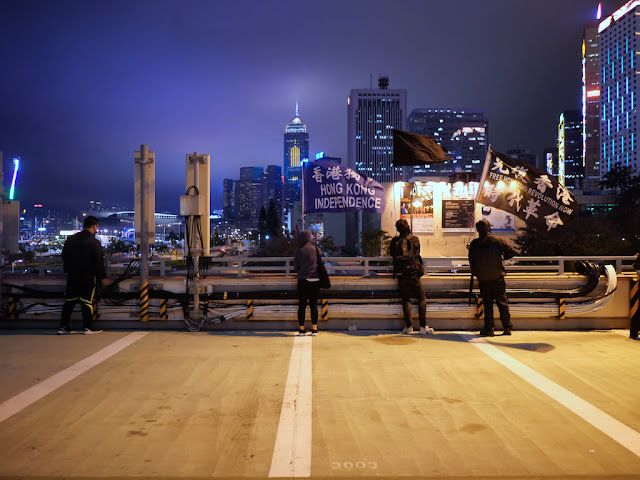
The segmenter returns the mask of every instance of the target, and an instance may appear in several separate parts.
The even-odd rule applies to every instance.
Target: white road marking
[[[108,346],[71,366],[62,371],[57,373],[19,394],[0,404],[0,422],[3,421],[27,407],[80,375],[114,355],[135,342],[150,332],[134,332]]]
[[[626,425],[547,378],[478,337],[465,332],[456,332],[464,339],[495,360],[582,418],[636,455],[640,457],[640,434]]]
[[[310,477],[311,461],[312,405],[312,336],[295,336],[293,345],[283,403],[277,433],[269,477]]]

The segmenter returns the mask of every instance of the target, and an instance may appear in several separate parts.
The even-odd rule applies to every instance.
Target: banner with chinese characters
[[[549,236],[561,235],[577,215],[578,206],[571,192],[559,184],[558,180],[554,177],[541,170],[537,169],[528,163],[491,150],[486,161],[490,162],[483,184],[483,190],[479,199],[479,203],[500,209],[513,214],[525,221],[527,225]]]
[[[317,162],[306,162],[304,169],[304,213],[329,213],[354,212],[383,213],[385,206],[385,191],[381,184],[367,177],[361,175],[349,168],[332,161],[324,160]]]
[[[414,183],[408,183],[404,184],[402,196],[400,202],[401,218],[406,220],[411,226],[412,232],[421,232],[434,233],[434,224],[433,201],[434,191],[433,186],[423,183],[416,182]]]

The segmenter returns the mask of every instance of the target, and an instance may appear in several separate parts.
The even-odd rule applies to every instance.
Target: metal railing
[[[260,274],[278,274],[288,277],[295,275],[292,257],[215,257],[207,258],[207,274],[230,274],[239,277]],[[636,256],[564,256],[562,257],[514,257],[515,264],[506,263],[506,270],[510,272],[527,271],[543,272],[561,275],[570,269],[569,265],[574,261],[589,260],[605,265],[609,264],[614,266],[616,273],[629,272],[633,271],[632,264]],[[393,269],[391,257],[322,257],[330,275],[351,275],[369,277],[373,274],[391,274]],[[448,273],[469,271],[467,256],[458,257],[423,257],[426,273]],[[36,256],[37,267],[29,267],[29,271],[25,272],[24,268],[16,270],[20,273],[37,273],[40,276],[63,273],[60,256]],[[173,258],[160,256],[150,257],[149,272],[163,277],[174,269],[167,263]],[[126,268],[133,257],[107,257],[106,262],[108,276]],[[5,266],[5,273],[11,273],[10,267]],[[184,273],[184,270],[178,270],[176,274]]]

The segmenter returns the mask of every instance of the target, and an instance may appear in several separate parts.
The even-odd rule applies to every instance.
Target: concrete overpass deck
[[[387,331],[322,332],[317,336],[299,336],[284,331],[107,331],[98,335],[57,336],[52,330],[1,330],[0,341],[0,478],[42,479],[81,478],[121,479],[252,478],[301,477],[305,478],[552,479],[591,479],[640,478],[640,343],[628,338],[628,331],[517,331],[510,337],[480,338],[469,332],[439,331],[429,336],[405,336]]]

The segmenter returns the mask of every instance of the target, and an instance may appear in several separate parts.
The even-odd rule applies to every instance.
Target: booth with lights
[[[420,239],[422,256],[430,257],[467,256],[466,243],[476,236],[475,223],[481,219],[488,219],[492,226],[492,231],[495,235],[512,239],[516,234],[516,229],[524,226],[524,222],[514,215],[492,207],[475,203],[475,198],[479,183],[460,181],[451,183],[441,178],[420,177],[408,182],[385,183],[386,207],[381,217],[381,229],[392,235],[396,235],[395,224],[398,219],[405,219],[411,225],[413,234]]]

